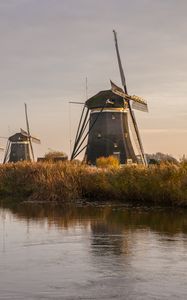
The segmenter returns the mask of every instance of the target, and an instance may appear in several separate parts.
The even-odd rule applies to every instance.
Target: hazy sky
[[[101,90],[110,88],[109,79],[120,85],[120,80],[115,51],[112,31],[114,27],[118,33],[118,37],[122,61],[124,66],[129,93],[136,94],[145,98],[149,105],[149,114],[140,112],[136,114],[146,152],[151,153],[159,151],[172,154],[178,158],[187,152],[187,29],[187,0],[64,0],[0,0],[0,36],[1,40],[0,57],[0,136],[8,136],[16,132],[21,127],[25,128],[24,109],[23,103],[27,102],[29,109],[30,124],[33,134],[42,139],[42,145],[35,147],[37,155],[43,155],[50,148],[56,150],[63,150],[69,154],[69,101],[85,101],[85,78],[88,77],[88,91],[90,97]],[[80,106],[71,106],[72,139],[80,114]],[[0,140],[2,146],[6,140]]]

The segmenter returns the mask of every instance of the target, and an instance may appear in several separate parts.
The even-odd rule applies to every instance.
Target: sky
[[[28,106],[30,125],[32,134],[40,138],[42,143],[35,146],[36,156],[42,156],[51,149],[65,152],[70,155],[70,141],[74,138],[81,111],[80,105],[70,105],[68,101],[86,101],[86,76],[88,81],[88,97],[92,96],[101,90],[110,89],[110,79],[120,86],[120,79],[115,50],[112,29],[117,31],[121,57],[124,68],[129,94],[135,94],[146,99],[149,107],[149,113],[135,112],[144,147],[146,153],[162,152],[170,154],[178,158],[187,153],[187,22],[186,14],[187,8],[187,0],[57,0],[0,0],[0,36],[1,40],[0,57],[0,136],[7,137],[19,131],[21,127],[25,130],[24,101]],[[5,146],[7,139],[0,139],[0,146]],[[4,158],[2,152],[0,158]]]

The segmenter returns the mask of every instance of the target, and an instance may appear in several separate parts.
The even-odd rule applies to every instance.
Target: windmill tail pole
[[[140,136],[138,128],[135,117],[132,110],[130,101],[127,98],[126,100],[128,104],[129,110],[133,123],[135,131],[139,145],[141,152],[141,156],[144,164],[147,165],[147,161],[145,156],[143,147]],[[119,68],[122,85],[126,94],[128,94],[127,88],[126,81],[122,65],[119,50],[117,38],[117,34],[115,30],[113,30],[114,36],[115,45],[117,57]]]

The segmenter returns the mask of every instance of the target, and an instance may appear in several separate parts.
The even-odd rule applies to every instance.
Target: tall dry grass
[[[19,197],[23,198],[26,197],[33,200],[49,201],[54,200],[72,200],[79,197],[80,195],[79,181],[80,175],[84,167],[80,165],[63,162],[56,163],[48,162],[36,163],[20,162],[15,164],[10,164],[0,165],[0,196],[7,196]]]
[[[97,168],[93,168],[86,165],[70,162],[65,162],[53,163],[49,162],[43,163],[33,163],[19,162],[21,163],[0,165],[0,197],[9,196],[15,198],[36,200],[37,201],[74,201],[78,199],[86,199],[92,201],[98,200],[107,201],[117,201],[139,205],[145,204],[150,205],[179,206],[187,206],[187,164],[178,164],[180,165],[167,164],[155,165],[148,168],[141,166],[128,166],[107,169]]]

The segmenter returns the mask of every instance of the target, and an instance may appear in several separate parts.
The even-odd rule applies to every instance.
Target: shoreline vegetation
[[[177,164],[165,163],[158,165],[153,165],[146,167],[139,165],[127,165],[120,167],[116,164],[106,167],[103,161],[99,161],[100,167],[91,167],[85,164],[78,162],[55,162],[50,161],[46,162],[31,163],[27,162],[19,162],[15,164],[5,164],[0,165],[0,199],[10,198],[13,201],[21,202],[22,200],[38,202],[47,202],[68,203],[77,202],[81,200],[89,202],[99,201],[104,202],[117,202],[129,205],[138,206],[145,205],[149,206],[182,207],[187,207],[187,163],[183,162]]]

